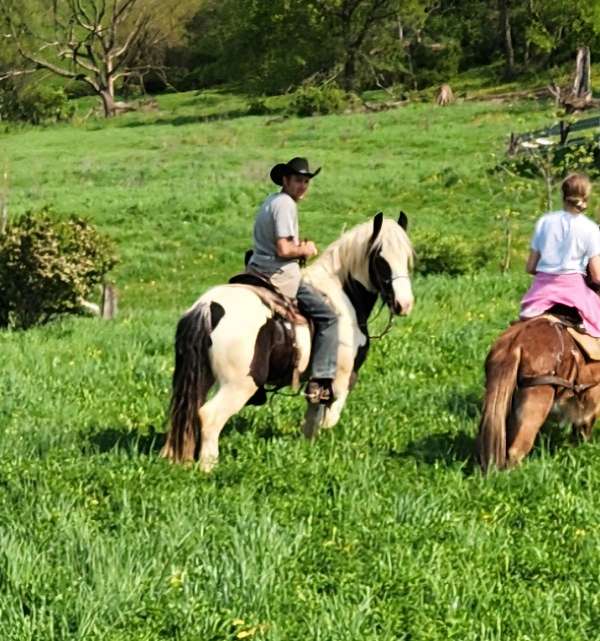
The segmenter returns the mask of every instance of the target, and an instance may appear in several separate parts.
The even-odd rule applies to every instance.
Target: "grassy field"
[[[526,245],[545,192],[540,183],[519,190],[492,169],[504,152],[508,133],[545,125],[554,118],[549,104],[465,102],[444,110],[420,103],[388,112],[303,119],[245,115],[242,98],[211,92],[163,96],[158,112],[128,115],[108,123],[91,119],[43,129],[10,129],[0,135],[2,158],[10,173],[10,215],[49,205],[58,217],[77,212],[94,222],[117,241],[121,262],[114,274],[120,293],[120,316],[113,322],[69,317],[25,333],[0,331],[0,639],[7,641],[291,640],[569,640],[598,638],[600,553],[598,544],[600,449],[596,443],[573,449],[559,426],[551,427],[521,469],[482,479],[472,459],[482,393],[483,361],[492,340],[516,315],[519,298],[530,282],[521,269]],[[415,277],[416,310],[374,346],[338,426],[311,445],[298,434],[304,405],[300,398],[276,397],[264,408],[248,408],[229,422],[221,440],[221,463],[210,476],[159,460],[172,367],[172,342],[178,315],[206,288],[240,269],[258,203],[270,189],[268,168],[299,153],[323,168],[301,208],[302,232],[322,246],[381,209],[391,216],[406,210],[414,237],[435,231],[493,247],[496,255],[484,271],[459,277]],[[503,213],[513,210],[513,269],[501,275]]]

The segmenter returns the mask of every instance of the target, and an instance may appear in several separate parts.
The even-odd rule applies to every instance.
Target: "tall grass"
[[[120,291],[120,317],[114,322],[69,317],[25,333],[0,332],[0,639],[124,641],[311,638],[324,640],[391,639],[589,639],[597,635],[600,554],[596,543],[600,504],[593,490],[600,481],[597,444],[571,449],[559,426],[551,427],[521,469],[483,479],[473,465],[473,445],[482,393],[482,363],[491,342],[513,317],[528,280],[519,267],[544,188],[515,192],[488,171],[504,148],[508,132],[539,126],[552,117],[548,108],[534,104],[460,104],[444,110],[423,103],[376,115],[331,116],[312,119],[238,117],[244,104],[236,97],[187,94],[160,98],[161,112],[40,129],[8,130],[0,140],[10,170],[10,214],[50,205],[58,215],[83,214],[113,236],[119,245],[122,262],[114,274]],[[250,239],[254,210],[269,189],[269,166],[300,153],[324,168],[301,207],[301,231],[322,246],[381,208],[389,215],[408,211],[411,231],[445,231],[499,247],[502,231],[495,217],[506,207],[516,208],[514,270],[502,277],[494,260],[484,272],[457,278],[415,278],[416,310],[373,348],[339,425],[311,445],[298,435],[304,402],[299,398],[276,397],[263,408],[246,408],[228,423],[221,440],[221,463],[211,476],[159,460],[172,367],[172,340],[178,315],[208,286],[239,270]]]

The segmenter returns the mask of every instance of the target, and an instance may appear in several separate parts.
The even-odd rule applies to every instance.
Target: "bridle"
[[[400,274],[392,275],[389,265],[386,260],[382,258],[379,251],[371,253],[369,257],[369,279],[379,295],[385,303],[391,308],[395,295],[393,288],[393,282],[400,279],[405,279],[410,280],[409,274]],[[378,268],[378,260],[384,262],[389,274],[381,274]]]
[[[387,334],[391,329],[395,316],[392,309],[395,296],[393,285],[394,281],[401,279],[410,279],[409,274],[399,274],[393,275],[387,261],[381,256],[379,251],[370,252],[368,266],[369,278],[377,293],[382,298],[382,305],[388,306],[389,315],[387,323],[384,329],[380,334],[368,337],[372,340],[376,340],[381,338]],[[378,261],[380,266],[383,262],[389,274],[382,274],[378,268]]]

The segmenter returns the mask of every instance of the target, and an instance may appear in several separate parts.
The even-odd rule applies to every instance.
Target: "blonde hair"
[[[584,211],[587,207],[587,203],[592,187],[591,182],[587,176],[583,174],[573,173],[566,177],[561,186],[563,197],[563,201],[579,212]]]

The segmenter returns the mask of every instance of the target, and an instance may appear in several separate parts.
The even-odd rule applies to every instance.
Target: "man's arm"
[[[534,275],[536,274],[537,265],[541,256],[540,252],[536,250],[531,249],[527,260],[525,269],[527,273]]]
[[[310,257],[318,254],[315,244],[311,241],[303,241],[298,244],[296,244],[292,238],[278,238],[276,242],[276,248],[278,257],[287,259]]]

